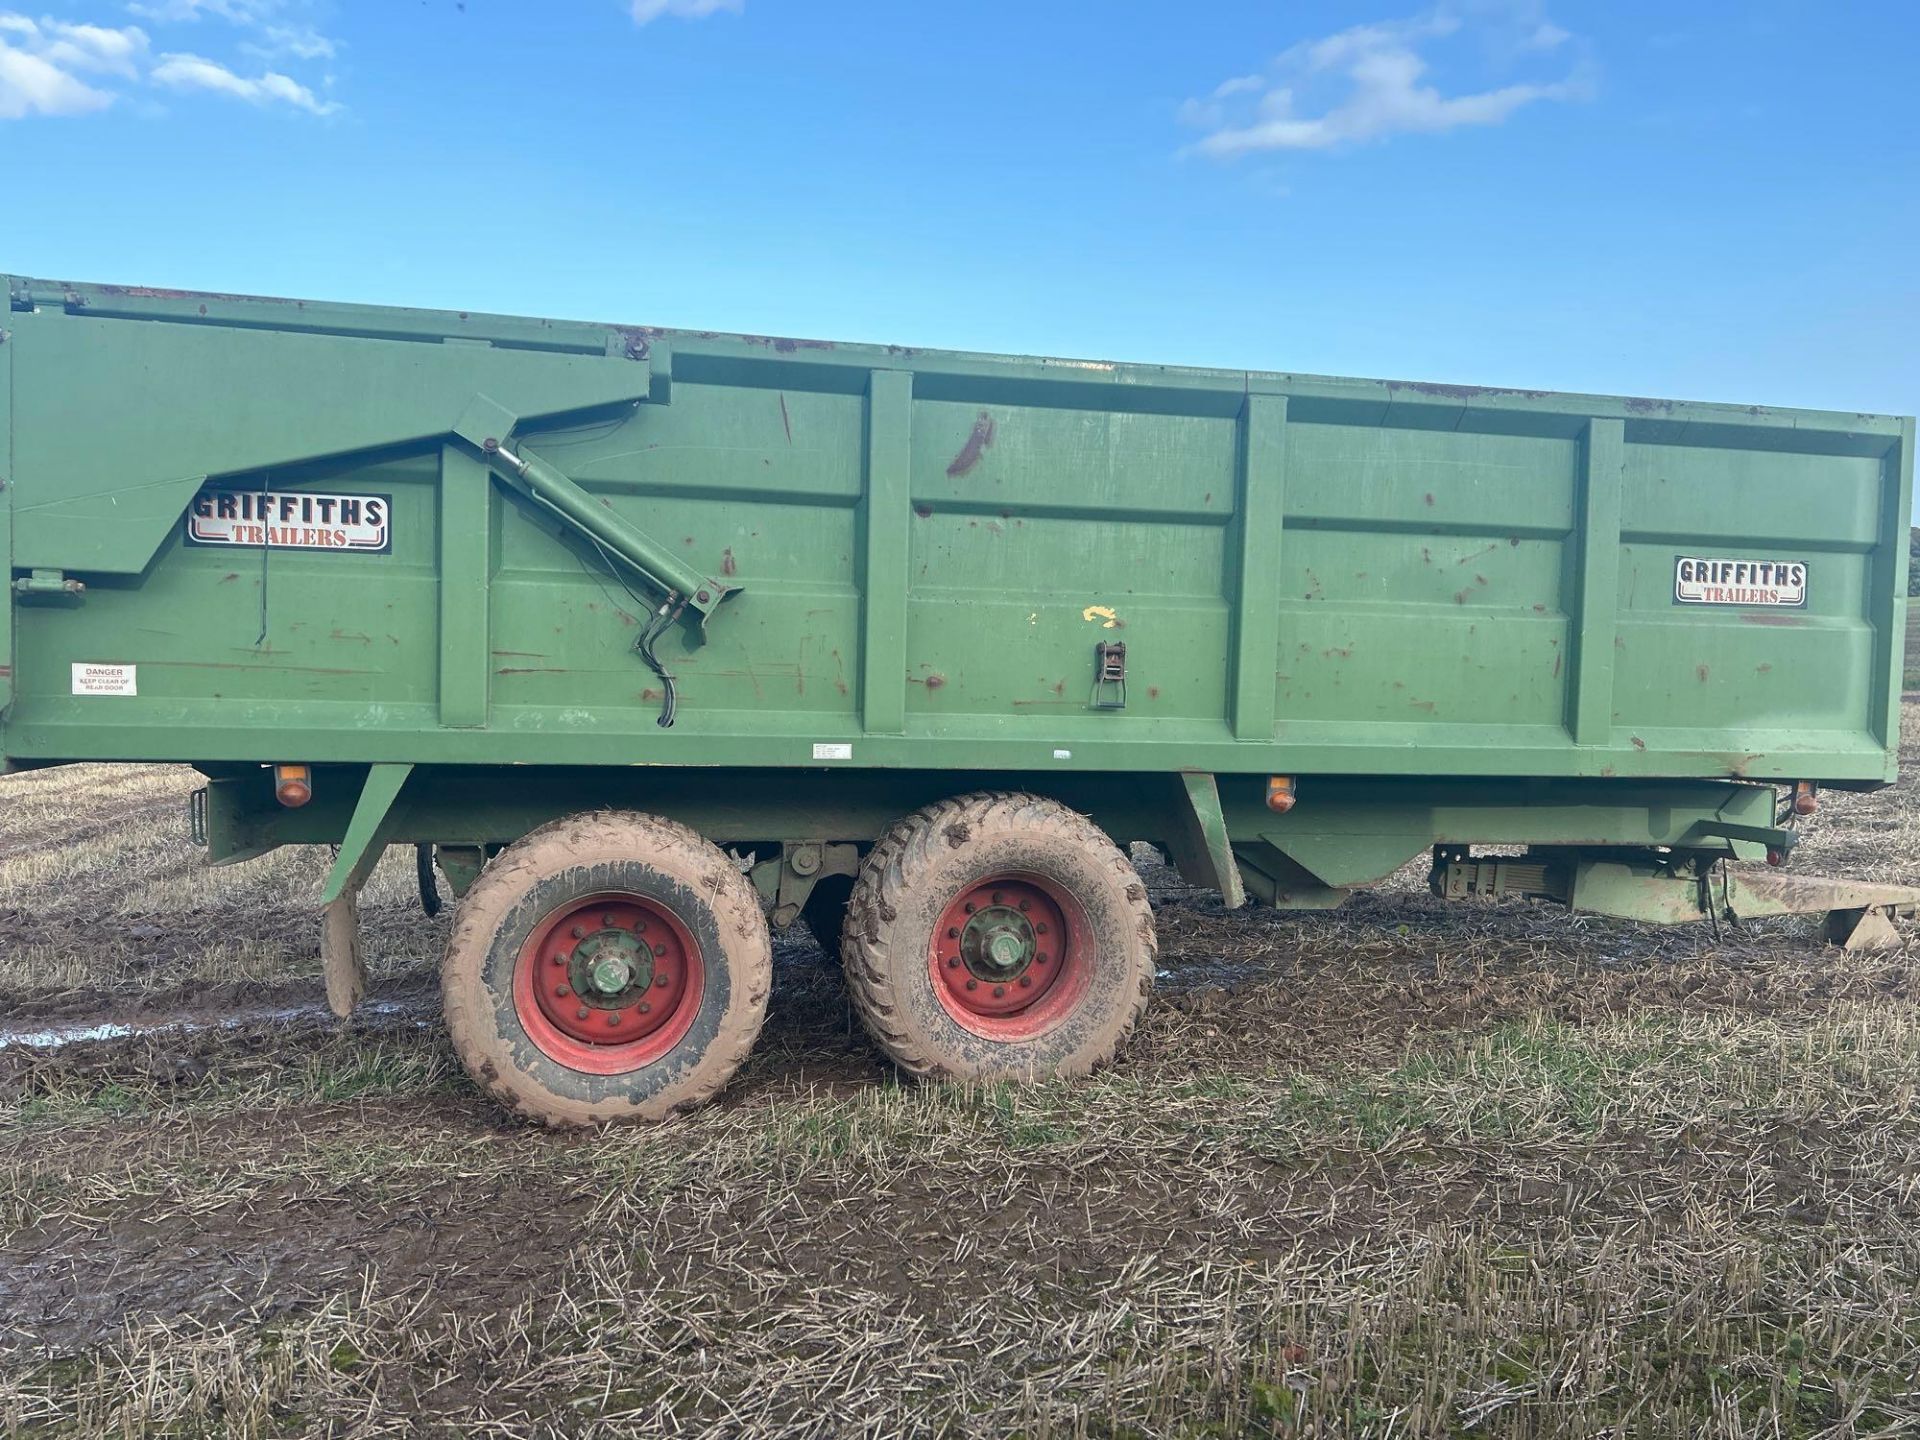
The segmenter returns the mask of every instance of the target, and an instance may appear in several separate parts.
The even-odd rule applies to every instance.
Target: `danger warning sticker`
[[[1681,557],[1676,560],[1674,597],[1677,603],[1705,605],[1798,607],[1806,604],[1809,568],[1805,562],[1761,561]]]
[[[73,662],[71,666],[72,676],[72,694],[78,696],[137,695],[137,667],[132,664],[111,664],[84,662]]]
[[[392,547],[389,495],[241,491],[209,489],[200,492],[186,514],[185,539],[189,545],[387,553]]]

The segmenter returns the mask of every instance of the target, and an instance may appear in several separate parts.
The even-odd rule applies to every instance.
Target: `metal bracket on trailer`
[[[1246,903],[1247,894],[1240,867],[1236,862],[1215,776],[1209,773],[1181,772],[1177,777],[1179,784],[1172,806],[1172,821],[1166,841],[1176,869],[1188,883],[1220,891],[1225,908],[1239,908]]]
[[[1852,951],[1898,945],[1893,919],[1920,915],[1920,889],[1787,874],[1768,867],[1730,864],[1713,854],[1533,850],[1521,856],[1472,859],[1462,848],[1441,847],[1435,858],[1431,889],[1443,899],[1508,895],[1559,901],[1578,911],[1658,924],[1745,920],[1788,914],[1824,915],[1826,940]]]
[[[799,918],[816,884],[831,875],[857,876],[860,864],[859,846],[848,843],[805,843],[783,846],[781,856],[755,863],[748,875],[765,904],[772,908],[771,923],[782,931]]]

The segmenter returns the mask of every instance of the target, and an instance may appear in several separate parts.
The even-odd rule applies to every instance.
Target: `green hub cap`
[[[960,954],[968,970],[982,978],[1003,981],[1021,974],[1033,960],[1036,948],[1033,926],[1024,913],[1011,907],[992,905],[978,911],[968,919],[960,938]]]
[[[574,951],[571,967],[577,992],[588,1003],[612,1000],[630,991],[651,985],[653,978],[653,953],[640,937],[625,929],[607,928],[588,935]]]

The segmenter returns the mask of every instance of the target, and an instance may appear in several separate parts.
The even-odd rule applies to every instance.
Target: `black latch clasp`
[[[1124,642],[1102,642],[1097,643],[1095,648],[1096,670],[1090,702],[1091,708],[1120,709],[1126,706],[1126,646]]]

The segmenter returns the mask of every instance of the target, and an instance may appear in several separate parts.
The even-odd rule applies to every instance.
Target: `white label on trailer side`
[[[1715,559],[1682,556],[1676,559],[1674,597],[1676,603],[1701,605],[1797,607],[1806,605],[1809,566],[1804,562]]]
[[[817,761],[826,760],[852,760],[853,748],[850,743],[814,743],[812,747],[812,758]]]
[[[74,662],[71,666],[72,695],[79,696],[115,695],[137,696],[137,666],[130,664],[105,664],[82,662]]]
[[[391,497],[383,494],[343,494],[307,492],[250,492],[213,487],[199,492],[184,518],[187,545],[387,553],[392,549]]]

